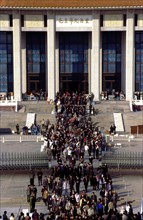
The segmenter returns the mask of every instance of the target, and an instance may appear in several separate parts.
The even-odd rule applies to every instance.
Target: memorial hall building
[[[1,0],[0,3],[0,92],[13,93],[15,99],[21,101],[24,93],[33,91],[37,92],[41,90],[46,91],[49,99],[54,99],[56,92],[74,91],[94,94],[94,99],[99,100],[102,91],[123,91],[127,100],[131,100],[135,91],[143,92],[143,0],[74,0]]]

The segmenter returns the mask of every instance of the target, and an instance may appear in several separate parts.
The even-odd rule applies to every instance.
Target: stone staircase
[[[42,119],[49,119],[52,124],[55,124],[55,115],[51,114],[52,110],[53,110],[54,106],[53,104],[48,104],[47,102],[43,101],[38,101],[40,102],[35,101],[31,101],[27,102],[25,101],[19,103],[19,108],[17,113],[13,111],[9,112],[10,111],[1,111],[0,114],[0,128],[10,128],[10,129],[15,131],[16,129],[15,127],[17,123],[19,124],[20,128],[21,131],[22,129],[26,124],[27,113],[36,113],[36,122],[37,124],[41,124]]]
[[[123,120],[125,131],[126,132],[130,133],[130,127],[136,125],[143,125],[143,112],[132,112],[130,111],[129,102],[123,101],[104,101],[100,102],[96,102],[94,106],[95,111],[95,115],[91,115],[92,119],[96,126],[98,126],[103,130],[109,130],[111,124],[115,122],[114,121],[113,113],[122,113]],[[28,101],[30,102],[25,101],[20,103],[19,111],[17,113],[13,111],[14,112],[10,112],[6,111],[0,112],[0,128],[10,128],[10,129],[15,131],[16,129],[15,127],[18,122],[19,125],[21,130],[24,126],[25,126],[27,113],[33,112],[36,113],[36,120],[37,124],[41,124],[42,119],[49,119],[52,124],[54,124],[56,120],[54,114],[50,114],[54,108],[54,104],[50,104],[45,101]]]
[[[121,113],[122,115],[124,127],[124,132],[129,133],[130,133],[131,129],[131,126],[141,125],[142,124],[143,126],[143,112],[131,112],[130,109],[129,102],[123,101],[103,101],[101,102],[97,102],[94,106],[94,108],[96,113],[93,117],[92,115],[92,120],[93,120],[95,124],[101,128],[101,130],[109,131],[109,129],[112,123],[115,123],[113,114],[116,113]]]
[[[44,101],[22,101],[21,103],[20,101],[19,108],[19,112],[23,112],[27,113],[34,112],[38,114],[42,114],[40,113],[45,114],[43,113],[47,114],[51,114],[52,110],[53,110],[54,106],[53,104],[49,104],[48,102]]]
[[[109,100],[106,101],[96,102],[94,106],[94,108],[98,110],[101,113],[108,113],[106,112],[112,113],[110,112],[115,113],[119,113],[119,112],[121,113],[130,112],[130,108],[128,100],[127,102],[125,101],[107,101]]]
[[[133,112],[125,113],[123,114],[123,118],[125,129],[125,131],[129,131],[129,132],[131,131],[130,127],[132,126],[143,125],[143,111],[139,111],[137,112]]]
[[[18,122],[20,129],[21,131],[22,129],[26,124],[26,121],[27,113],[21,113],[9,112],[11,113],[7,112],[2,112],[4,113],[0,113],[0,128],[10,128],[12,130],[16,131],[16,127],[15,127]],[[52,124],[55,124],[56,118],[55,120],[55,115],[42,113],[38,113],[37,115],[36,113],[36,122],[37,124],[41,124],[42,119],[49,119]]]

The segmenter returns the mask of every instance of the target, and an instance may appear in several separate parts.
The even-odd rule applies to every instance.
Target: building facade
[[[126,96],[126,100],[132,99],[135,91],[143,92],[143,0],[136,3],[133,1],[105,1],[106,4],[96,0],[89,1],[85,0],[81,2],[75,0],[70,3],[67,1],[58,2],[60,1],[23,1],[8,0],[0,2],[0,92],[13,92],[15,99],[22,101],[22,93],[42,90],[47,91],[49,99],[54,99],[56,92],[75,91],[89,93],[94,93],[94,100],[99,100],[102,91],[123,91]]]

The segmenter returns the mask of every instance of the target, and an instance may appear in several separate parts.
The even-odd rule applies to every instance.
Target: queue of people
[[[89,114],[87,114],[86,107],[88,100],[84,94],[68,93],[62,94],[58,93],[55,100],[56,124],[54,125],[50,124],[50,121],[42,121],[45,129],[43,134],[47,141],[46,150],[49,162],[53,160],[57,160],[57,166],[50,168],[50,173],[43,178],[43,185],[41,189],[41,194],[44,205],[47,207],[48,213],[47,220],[50,219],[124,219],[126,215],[129,219],[132,218],[125,214],[125,209],[123,213],[119,213],[117,210],[118,195],[113,186],[111,177],[108,171],[108,167],[106,165],[95,169],[94,164],[94,160],[100,160],[100,155],[104,146],[102,133],[98,129],[92,122]],[[100,198],[97,198],[96,191],[99,191]],[[88,155],[88,160],[85,161],[85,155]],[[132,215],[133,219],[139,219],[139,216],[136,218]]]
[[[55,125],[51,124],[49,120],[43,120],[43,135],[47,142],[46,150],[49,163],[53,160],[57,160],[57,165],[48,169],[46,175],[40,174],[40,181],[38,178],[38,183],[41,187],[41,196],[44,204],[47,210],[47,215],[41,217],[47,220],[56,220],[85,219],[92,220],[90,219],[101,220],[127,220],[134,219],[141,220],[141,213],[134,214],[130,206],[128,210],[125,209],[120,212],[118,211],[117,206],[119,197],[117,192],[115,191],[112,180],[106,165],[94,167],[94,160],[101,160],[101,153],[104,147],[104,139],[102,134],[98,128],[93,123],[90,116],[87,112],[86,106],[88,101],[88,99],[86,95],[82,93],[66,93],[57,93],[54,103],[55,103],[56,121]],[[34,200],[30,202],[30,212],[32,212],[32,219],[37,220],[41,219],[40,215],[35,208],[36,202],[36,192],[30,191],[30,200],[33,195]],[[101,196],[97,197],[97,192]]]
[[[43,186],[41,190],[42,198],[44,203],[48,210],[48,215],[47,219],[99,219],[110,212],[111,213],[116,210],[117,203],[118,197],[117,192],[113,189],[112,180],[108,172],[107,167],[99,167],[96,171],[94,176],[90,175],[91,172],[88,169],[89,167],[82,172],[75,167],[68,166],[65,171],[65,169],[61,163],[52,171],[51,175],[45,176],[43,180]],[[99,191],[101,197],[97,199],[96,191]]]

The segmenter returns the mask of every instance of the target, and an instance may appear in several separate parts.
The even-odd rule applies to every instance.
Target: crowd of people
[[[126,97],[124,92],[122,90],[120,91],[116,91],[113,89],[112,91],[108,90],[106,91],[102,91],[100,95],[101,96],[101,100],[110,100],[110,95],[112,99],[115,100],[119,101],[120,100],[125,100]]]
[[[128,220],[132,219],[141,220],[141,216],[140,213],[134,214],[130,203],[128,209],[123,209],[120,213],[117,208],[117,204],[119,199],[118,194],[115,190],[112,182],[112,178],[109,173],[108,168],[106,164],[98,167],[94,167],[94,160],[101,160],[101,153],[105,144],[103,135],[91,120],[90,114],[87,114],[87,107],[86,109],[87,102],[91,101],[89,95],[88,97],[82,93],[79,94],[75,93],[70,93],[57,93],[54,103],[55,105],[56,121],[55,125],[51,124],[49,120],[43,120],[42,125],[42,129],[43,135],[46,141],[46,152],[50,164],[52,160],[56,160],[58,165],[49,167],[47,175],[43,175],[41,169],[37,174],[39,187],[41,185],[41,197],[47,210],[47,215],[45,216],[41,213],[39,214],[35,208],[36,204],[37,191],[34,186],[34,175],[33,178],[33,183],[29,185],[28,198],[27,202],[30,202],[30,210],[32,216],[25,217],[25,220],[30,220],[29,218],[36,220],[56,220],[85,219],[92,220],[90,219],[101,220]],[[97,198],[97,191],[100,196]],[[21,217],[19,220],[23,220]]]
[[[27,91],[26,93],[22,94],[22,98],[24,101],[31,100],[39,100],[37,101],[42,100],[46,100],[47,98],[47,92],[42,90],[41,88],[39,91]],[[30,97],[32,97],[32,99],[27,99]]]

